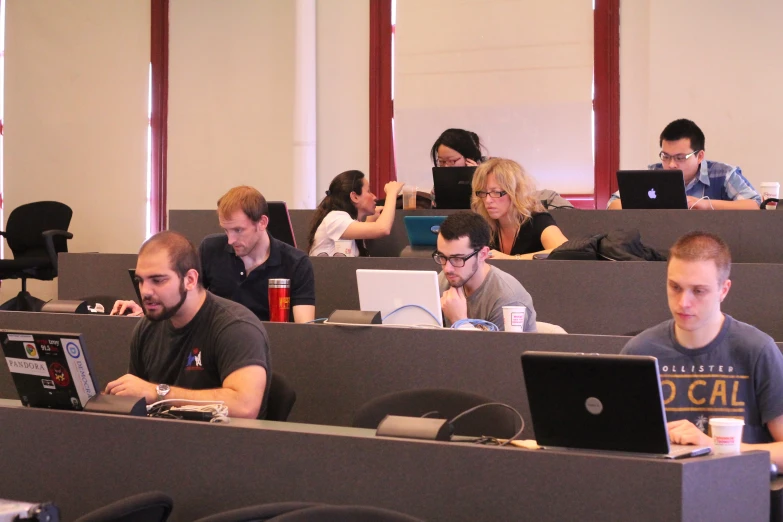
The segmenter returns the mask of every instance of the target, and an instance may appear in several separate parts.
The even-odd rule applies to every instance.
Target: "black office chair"
[[[318,506],[299,510],[273,518],[271,522],[423,522],[423,520],[395,511],[368,506]]]
[[[781,205],[779,204],[780,200],[777,198],[768,198],[763,201],[760,206],[760,209],[766,209],[766,206],[770,203],[775,203],[776,205],[775,209],[780,209]]]
[[[281,502],[267,504],[255,505],[223,512],[199,519],[194,522],[264,522],[272,520],[281,515],[304,509],[322,505],[318,503],[302,502]]]
[[[372,400],[363,405],[356,413],[353,420],[353,427],[375,429],[386,415],[394,415],[420,417],[426,414],[429,418],[451,419],[472,407],[497,401],[478,395],[451,389],[417,389],[388,394]],[[491,436],[507,439],[515,435],[518,429],[518,417],[512,411],[500,406],[488,406],[472,412],[454,422],[454,433],[458,435],[477,436]]]
[[[267,404],[267,408],[266,419],[276,421],[286,421],[296,401],[296,393],[286,378],[281,374],[272,371],[271,378],[271,382]]]
[[[166,522],[173,508],[173,500],[167,495],[161,492],[154,491],[140,494],[125,498],[93,511],[79,518],[74,522]]]
[[[26,282],[28,278],[43,280],[52,280],[58,275],[57,255],[61,252],[67,252],[67,239],[74,237],[67,231],[72,217],[72,209],[63,203],[52,201],[43,201],[23,205],[13,210],[9,216],[5,232],[0,230],[0,235],[4,236],[13,254],[14,259],[0,260],[0,280],[13,279],[22,279],[22,288],[18,295],[0,306],[0,310],[39,311],[44,302],[30,295],[27,291]]]

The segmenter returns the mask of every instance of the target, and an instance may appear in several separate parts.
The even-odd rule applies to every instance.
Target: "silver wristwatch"
[[[170,393],[171,389],[169,385],[165,384],[159,384],[156,386],[157,400],[159,401],[165,399],[166,396]]]

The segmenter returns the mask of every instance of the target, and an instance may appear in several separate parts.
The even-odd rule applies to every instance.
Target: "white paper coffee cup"
[[[740,447],[742,439],[742,433],[744,424],[744,420],[735,418],[723,417],[710,418],[709,422],[713,443],[713,453],[723,455],[732,455],[740,453]]]
[[[778,199],[780,191],[780,182],[762,182],[759,187],[760,189],[760,194],[762,202],[767,199],[772,198]],[[766,209],[776,209],[776,203],[770,203],[766,205]]]
[[[335,244],[333,255],[344,256],[349,257],[353,256],[352,247],[353,249],[353,240],[337,240],[333,242]]]
[[[526,307],[524,306],[503,306],[504,330],[507,332],[523,332],[525,323]]]

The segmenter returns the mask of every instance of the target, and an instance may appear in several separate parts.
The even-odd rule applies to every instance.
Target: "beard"
[[[474,262],[472,271],[467,276],[463,277],[458,277],[452,280],[448,278],[449,274],[446,274],[447,278],[447,281],[452,288],[459,288],[464,286],[476,273],[478,269],[478,263]]]
[[[169,307],[164,306],[161,302],[148,300],[143,301],[143,305],[145,317],[151,321],[158,322],[170,319],[178,312],[183,305],[187,297],[187,292],[184,286],[184,279],[182,279],[180,283],[179,293],[180,295],[180,300],[176,305]],[[153,314],[149,312],[146,306],[148,304],[157,304],[161,307],[159,311]]]

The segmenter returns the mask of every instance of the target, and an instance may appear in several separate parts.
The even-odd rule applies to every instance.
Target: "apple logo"
[[[648,197],[651,199],[656,199],[656,193],[654,188],[651,188],[648,192]]]

